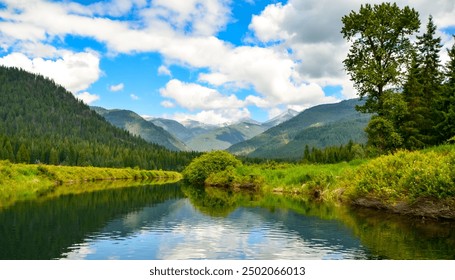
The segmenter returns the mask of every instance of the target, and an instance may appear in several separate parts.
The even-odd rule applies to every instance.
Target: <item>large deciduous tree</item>
[[[418,12],[407,6],[401,9],[397,4],[384,3],[377,5],[364,4],[358,12],[353,11],[342,18],[343,27],[341,32],[344,38],[352,42],[348,56],[344,61],[345,68],[350,76],[360,97],[367,97],[366,104],[358,109],[364,112],[375,113],[382,117],[384,113],[384,92],[388,89],[400,86],[405,75],[410,56],[411,43],[409,37],[419,29],[420,23]]]

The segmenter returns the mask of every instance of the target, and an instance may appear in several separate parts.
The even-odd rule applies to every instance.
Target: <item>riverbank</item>
[[[237,167],[236,172],[243,175],[248,174],[264,178],[262,188],[262,192],[282,194],[289,196],[295,196],[305,199],[329,203],[339,203],[352,206],[379,209],[399,214],[438,219],[455,219],[455,145],[444,145],[439,147],[418,151],[400,151],[392,155],[382,156],[374,159],[353,161],[348,163],[314,165],[273,163],[265,165],[254,165]]]
[[[53,192],[57,186],[65,184],[72,184],[105,180],[134,180],[138,181],[145,180],[156,180],[177,181],[181,179],[181,175],[177,172],[157,170],[141,170],[129,168],[120,169],[114,168],[82,167],[58,166],[35,164],[13,164],[8,161],[0,161],[0,208],[13,203],[16,201],[34,199]]]

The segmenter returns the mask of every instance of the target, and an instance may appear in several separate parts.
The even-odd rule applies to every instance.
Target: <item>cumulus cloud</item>
[[[219,31],[224,28],[230,19],[230,0],[219,0],[215,1],[211,0],[187,0],[183,1],[179,0],[156,0],[152,2],[152,8],[144,13],[154,20],[158,18],[163,18],[172,25],[173,29],[180,33],[189,34],[200,36],[208,36],[216,34]]]
[[[172,76],[172,74],[168,67],[167,67],[163,65],[161,65],[158,69],[158,73],[159,75]]]
[[[81,100],[85,103],[88,104],[90,104],[100,99],[99,95],[91,94],[88,92],[81,92],[83,93],[78,93],[74,94],[76,98],[80,99]]]
[[[240,108],[244,106],[245,102],[241,101],[234,95],[225,96],[218,92],[217,90],[192,83],[187,83],[174,79],[167,83],[166,87],[161,89],[160,93],[163,97],[175,100],[181,107],[191,110],[201,109],[206,110],[228,108]]]
[[[168,117],[176,120],[182,122],[189,120],[193,120],[204,123],[209,124],[216,125],[225,124],[229,124],[237,122],[242,119],[249,118],[252,116],[247,108],[233,108],[231,109],[224,109],[204,110],[194,114],[177,113],[173,115]]]
[[[120,91],[124,89],[124,85],[125,84],[121,83],[116,85],[111,85],[109,88],[110,91],[115,92]]]
[[[76,93],[85,90],[90,87],[91,84],[98,80],[101,74],[99,67],[99,58],[97,54],[91,51],[76,53],[66,51],[61,56],[56,59],[47,59],[39,57],[34,58],[30,58],[21,53],[12,53],[0,58],[0,64],[3,65],[13,67],[18,67],[30,72],[42,74],[42,75],[52,79],[57,83],[62,85],[70,91]]]
[[[139,100],[140,99],[139,96],[138,96],[134,94],[130,94],[130,98],[133,100]]]

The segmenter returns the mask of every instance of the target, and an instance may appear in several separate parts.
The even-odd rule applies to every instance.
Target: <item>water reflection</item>
[[[144,186],[100,191],[78,195],[68,195],[50,200],[19,203],[0,212],[0,259],[211,259],[373,259],[377,258],[392,259],[455,259],[455,231],[453,223],[424,223],[389,215],[379,215],[375,212],[354,211],[344,208],[306,202],[274,195],[270,196],[253,193],[241,193],[215,189],[192,188],[174,184],[158,186]]]
[[[66,195],[51,199],[46,199],[35,201],[20,202],[9,208],[0,210],[0,259],[51,259],[58,258],[64,253],[70,250],[76,244],[82,244],[86,236],[96,234],[107,224],[116,219],[121,218],[149,206],[165,201],[182,198],[183,194],[177,184],[159,186],[149,185],[131,188],[123,188],[73,195]]]

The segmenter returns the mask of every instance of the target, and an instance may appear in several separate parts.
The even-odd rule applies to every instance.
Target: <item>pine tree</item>
[[[404,141],[405,148],[413,149],[422,148],[426,146],[437,144],[437,131],[435,127],[438,122],[439,115],[437,109],[439,99],[442,92],[441,87],[443,76],[441,69],[441,64],[439,55],[441,48],[441,38],[435,36],[436,27],[433,22],[431,15],[426,28],[426,32],[421,36],[417,36],[416,51],[413,57],[412,63],[403,92],[407,106],[408,114],[404,123],[400,128]]]
[[[441,120],[436,127],[436,128],[439,133],[439,139],[441,143],[455,136],[455,42],[451,49],[447,49],[449,60],[446,65],[445,69],[445,73],[446,81],[444,85],[441,97],[439,101],[439,107],[441,115]]]
[[[17,152],[16,158],[16,162],[21,163],[29,163],[30,161],[30,153],[26,146],[23,144],[21,144]]]

